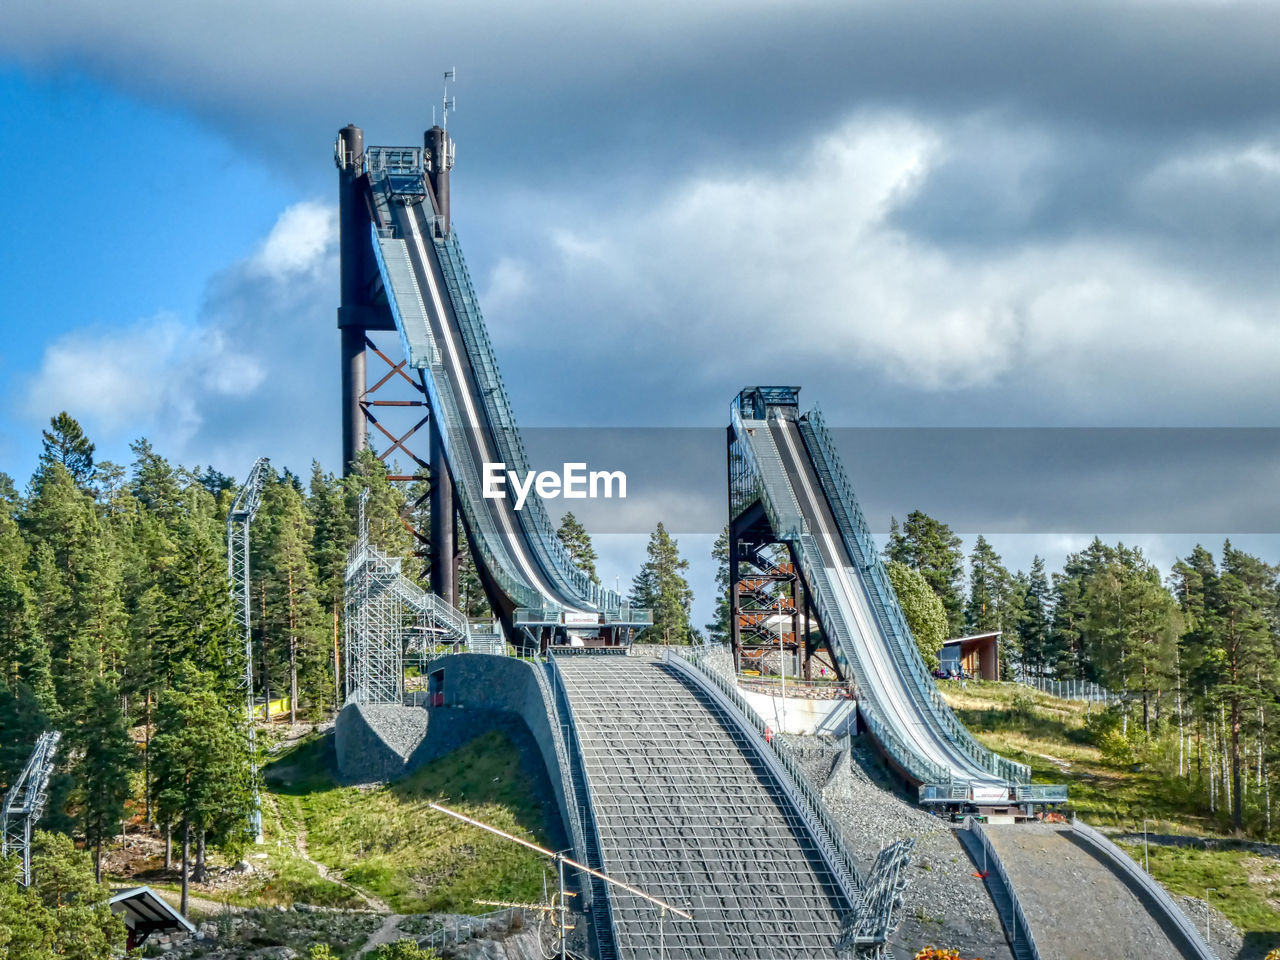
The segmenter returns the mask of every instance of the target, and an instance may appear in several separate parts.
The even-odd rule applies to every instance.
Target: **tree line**
[[[1280,754],[1280,569],[1225,542],[1217,556],[1200,544],[1163,574],[1139,548],[1097,539],[1064,559],[1061,570],[1047,575],[1044,558],[1034,557],[1030,571],[1010,572],[989,542],[979,535],[966,559],[958,537],[943,523],[916,510],[901,525],[894,519],[884,553],[890,569],[914,573],[930,587],[950,635],[1001,630],[1004,666],[1024,676],[1090,680],[1121,696],[1121,704],[1112,714],[1116,749],[1130,750],[1170,744],[1170,767],[1188,788],[1200,794],[1209,810],[1226,818],[1236,828],[1271,833],[1271,769]]]
[[[243,641],[234,624],[228,587],[225,522],[236,483],[216,470],[173,466],[143,438],[132,444],[129,466],[94,460],[95,446],[74,419],[62,412],[45,429],[38,464],[24,491],[0,473],[0,790],[19,773],[39,732],[55,727],[65,734],[43,827],[83,838],[101,876],[102,849],[136,813],[181,845],[182,882],[203,872],[208,845],[236,857],[249,841],[253,791],[245,698]],[[354,509],[359,490],[370,486],[369,525],[382,546],[412,560],[412,539],[399,519],[405,497],[386,480],[386,469],[370,454],[360,458],[354,475],[343,481],[313,465],[308,484],[287,471],[270,477],[251,533],[255,687],[267,698],[287,696],[290,718],[323,716],[337,705],[336,645],[346,553],[354,537]]]
[[[234,624],[227,574],[226,515],[238,489],[236,481],[214,469],[171,464],[143,438],[132,444],[129,465],[95,459],[95,446],[75,419],[61,412],[43,433],[38,463],[24,490],[0,473],[0,792],[14,781],[40,732],[58,728],[65,734],[42,827],[82,839],[101,878],[102,850],[134,815],[159,828],[179,849],[183,883],[202,876],[210,846],[237,858],[249,843],[253,790],[245,697],[243,640]],[[344,568],[355,535],[359,496],[367,489],[366,516],[371,540],[417,577],[424,569],[413,528],[427,533],[425,483],[395,484],[373,452],[364,450],[343,479],[314,464],[306,481],[288,470],[269,474],[251,530],[251,606],[254,685],[261,717],[282,700],[289,720],[323,720],[339,707]],[[654,629],[669,642],[687,642],[690,592],[674,542],[660,527],[630,599],[660,611]],[[459,606],[473,619],[492,616],[463,535]],[[591,538],[570,513],[558,531],[574,560],[598,580]]]

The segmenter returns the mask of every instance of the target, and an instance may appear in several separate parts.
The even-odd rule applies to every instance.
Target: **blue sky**
[[[443,69],[458,67],[454,210],[520,422],[543,426],[722,426],[730,397],[749,382],[797,382],[836,426],[1275,426],[1280,401],[1280,62],[1273,54],[1280,18],[1276,4],[1230,0],[1083,0],[1051,5],[975,0],[974,4],[734,0],[621,7],[565,0],[457,5],[345,4],[222,3],[177,5],[12,2],[0,10],[0,93],[10,171],[0,192],[0,277],[6,300],[0,379],[0,469],[26,480],[47,418],[64,407],[83,421],[104,457],[128,462],[128,442],[145,433],[172,459],[241,474],[260,452],[301,471],[314,458],[338,466],[332,136],[347,121],[365,126],[368,142],[412,143],[429,124]],[[1006,559],[1025,566],[1034,550],[1059,554],[1080,535],[1047,531],[1007,538]],[[1192,540],[1136,531],[1163,564]],[[614,544],[605,563],[629,576],[638,550]],[[1229,475],[1209,495],[1237,496]],[[944,499],[914,508],[963,512]]]

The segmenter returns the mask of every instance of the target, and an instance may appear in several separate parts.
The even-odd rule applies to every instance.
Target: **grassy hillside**
[[[1177,774],[1176,744],[1157,739],[1137,750],[1098,747],[1096,741],[1109,742],[1096,718],[1100,706],[1062,700],[1016,684],[968,681],[963,689],[951,682],[940,684],[944,696],[973,733],[986,746],[1031,767],[1036,781],[1068,784],[1071,808],[1090,824],[1116,827],[1141,834],[1144,818],[1151,833],[1220,838],[1209,847],[1149,845],[1150,872],[1173,892],[1203,899],[1206,888],[1214,888],[1213,902],[1241,931],[1259,933],[1280,931],[1280,859],[1243,848],[1224,832],[1225,822],[1206,811],[1202,795]],[[1136,860],[1142,860],[1142,844],[1120,843]]]
[[[1063,783],[1070,787],[1071,808],[1091,823],[1141,830],[1143,818],[1158,820],[1174,830],[1198,833],[1212,833],[1222,825],[1202,808],[1197,791],[1176,776],[1176,747],[1156,741],[1140,751],[1104,750],[1095,743],[1098,734],[1089,728],[1089,717],[1102,711],[1100,705],[1063,700],[1017,684],[968,681],[963,689],[951,682],[940,684],[943,694],[961,719],[985,746],[1031,767],[1036,781]]]
[[[264,773],[282,833],[315,860],[340,873],[345,880],[384,901],[394,912],[484,912],[472,902],[477,898],[527,900],[542,899],[544,860],[530,851],[431,810],[427,802],[435,800],[479,820],[552,848],[558,842],[552,827],[557,816],[544,771],[537,765],[522,764],[519,749],[502,733],[485,735],[400,781],[376,788],[342,787],[335,780],[331,737],[311,737],[274,761]],[[295,877],[281,882],[313,886],[314,868],[302,857]]]

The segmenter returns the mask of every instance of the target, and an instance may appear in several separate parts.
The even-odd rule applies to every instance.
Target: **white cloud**
[[[336,207],[307,200],[290,207],[283,212],[259,250],[249,262],[251,268],[269,276],[281,277],[290,273],[313,273],[326,262],[326,255],[336,241],[338,228]]]
[[[1040,416],[1160,423],[1203,404],[1246,410],[1275,410],[1280,339],[1272,305],[1252,295],[1235,296],[1198,275],[1170,265],[1131,237],[1099,234],[1035,237],[1005,248],[942,246],[896,225],[895,215],[917,199],[930,173],[948,161],[958,135],[972,142],[972,129],[880,113],[859,115],[814,142],[800,159],[692,177],[640,207],[617,207],[558,224],[527,271],[531,288],[526,309],[565,325],[552,335],[543,324],[511,323],[529,338],[574,343],[627,341],[633,362],[681,379],[721,381],[735,370],[737,380],[783,369],[788,381],[841,385],[837,401],[857,403],[858,391],[885,382],[923,394],[971,389],[1007,391],[1013,421],[1034,422]],[[1035,187],[1023,179],[987,187],[998,200],[1001,188],[1024,196]],[[600,315],[610,316],[609,336],[598,332]],[[1009,169],[997,156],[993,169]]]
[[[233,472],[264,452],[299,471],[314,457],[336,467],[336,330],[332,321],[336,295],[336,212],[332,207],[306,202],[285,209],[256,253],[211,278],[201,315],[193,320],[164,314],[116,327],[99,326],[72,331],[47,345],[38,370],[26,384],[18,407],[31,422],[41,425],[63,408],[82,422],[104,456],[122,457],[125,443],[146,434],[165,455],[183,463],[212,463]]]
[[[188,324],[170,315],[159,315],[117,330],[100,328],[72,331],[47,346],[41,366],[25,393],[24,411],[34,422],[42,422],[63,409],[84,422],[91,435],[137,434],[147,426],[158,442],[180,446],[190,439],[204,419],[203,405],[257,389],[265,375],[257,358],[232,348],[219,331]]]

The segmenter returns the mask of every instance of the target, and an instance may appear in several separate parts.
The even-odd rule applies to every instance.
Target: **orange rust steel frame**
[[[394,482],[426,481],[428,485],[433,482],[428,461],[413,451],[408,443],[429,421],[428,403],[422,397],[424,388],[405,371],[406,360],[395,362],[366,335],[364,347],[384,362],[388,369],[375,383],[368,387],[359,399],[360,406],[368,423],[391,443],[383,452],[374,451],[379,460],[386,464],[398,449],[418,467],[418,472],[410,474],[388,474],[387,479]],[[398,435],[389,430],[374,413],[374,408],[423,408],[424,414],[408,430]],[[419,547],[414,554],[429,563],[428,551],[429,537],[409,521],[408,515],[402,515],[400,519],[403,526],[414,538]],[[417,399],[373,399],[372,395],[387,388],[393,382],[400,385],[400,381],[412,387]],[[407,507],[406,513],[410,515],[427,499],[425,494]]]

